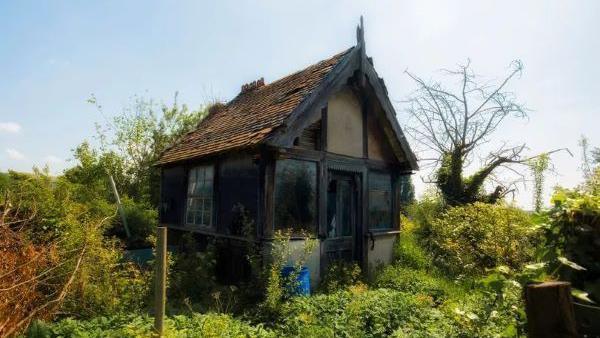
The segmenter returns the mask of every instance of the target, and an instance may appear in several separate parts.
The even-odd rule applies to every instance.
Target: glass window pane
[[[369,229],[386,229],[392,227],[392,184],[390,175],[381,173],[369,172]]]
[[[202,213],[202,217],[203,225],[208,226],[212,225],[211,224],[211,213],[210,211],[206,212],[206,211]]]
[[[211,181],[212,183],[213,175],[213,167],[211,166],[207,166],[209,167],[204,167],[204,175],[203,179],[206,181]]]
[[[195,198],[193,198],[189,197],[187,203],[187,210],[190,211],[194,211],[196,209],[195,206]]]
[[[213,181],[213,166],[203,166],[191,169],[189,174],[188,197],[187,206],[186,223],[190,224],[199,225],[210,226],[210,221],[212,213]]]
[[[195,190],[196,182],[196,169],[191,169],[189,173],[188,182],[188,193],[192,192]]]
[[[212,208],[212,204],[210,199],[203,199],[203,206],[202,210],[205,212],[210,213]]]
[[[195,213],[195,217],[194,224],[197,225],[204,225],[202,219],[202,214],[201,212],[197,212]]]
[[[339,186],[339,190],[338,194],[340,199],[340,208],[341,210],[337,213],[340,219],[341,235],[344,236],[351,236],[352,234],[351,219],[350,219],[352,211],[351,212],[352,204],[351,197],[352,189],[349,181],[341,180]]]
[[[186,223],[191,224],[195,223],[194,222],[194,215],[193,211],[189,210],[187,212]]]
[[[328,195],[327,208],[328,216],[327,237],[332,238],[337,237],[337,180],[333,180],[329,184],[328,191]]]
[[[287,159],[277,161],[276,166],[274,206],[275,212],[275,229],[282,229],[291,228],[296,231],[302,230],[314,233],[316,226],[316,182],[317,178],[316,173],[316,162]]]
[[[208,181],[203,181],[202,184],[199,184],[198,195],[206,198],[210,198],[212,195],[212,182]]]

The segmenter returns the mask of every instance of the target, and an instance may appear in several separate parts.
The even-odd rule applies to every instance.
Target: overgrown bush
[[[374,282],[374,287],[379,288],[385,288],[392,289],[416,295],[430,297],[433,302],[439,304],[446,300],[457,292],[455,286],[449,281],[426,272],[399,266],[388,266],[379,273]]]
[[[127,239],[121,217],[115,217],[112,228],[110,230],[110,234],[120,238],[126,239],[128,249],[147,248],[152,246],[151,240],[155,232],[158,225],[158,211],[146,202],[136,202],[130,198],[125,197],[122,201],[124,212],[131,237]]]
[[[274,329],[281,337],[383,337],[391,336],[400,337],[481,337],[516,336],[520,324],[511,306],[515,304],[509,294],[505,294],[511,301],[496,301],[495,296],[480,289],[467,291],[460,297],[455,297],[442,303],[435,303],[427,294],[417,294],[384,288],[369,290],[363,285],[330,294],[325,294],[308,297],[296,297],[282,306],[281,316],[276,320]]]
[[[545,229],[545,236],[546,242],[542,249],[542,257],[549,263],[549,270],[554,272],[562,279],[571,281],[575,287],[584,290],[591,295],[592,299],[600,302],[600,183],[600,170],[597,171],[586,184],[578,189],[557,189],[552,198],[554,206],[548,213],[548,223]]]
[[[362,283],[361,278],[362,271],[358,264],[344,261],[335,261],[330,264],[320,283],[319,288],[321,292],[330,293],[348,288],[349,287],[357,284]]]
[[[31,326],[27,335],[28,338],[78,337],[92,338],[96,337],[101,338],[109,337],[120,338],[153,337],[153,318],[146,315],[130,315],[118,315],[107,317],[97,317],[87,321],[70,319],[65,319],[56,323],[50,324],[38,322]],[[274,334],[260,325],[253,326],[227,315],[210,313],[206,314],[194,314],[188,316],[180,315],[165,318],[165,337],[278,337]]]
[[[430,270],[432,267],[432,260],[429,254],[425,251],[423,242],[419,236],[419,234],[423,232],[417,223],[404,216],[401,216],[401,232],[394,247],[394,259],[398,265],[419,270]]]
[[[433,251],[435,263],[446,271],[454,275],[483,275],[487,270],[500,265],[507,266],[515,270],[520,270],[524,265],[534,259],[536,246],[540,240],[540,235],[528,214],[517,208],[498,204],[487,204],[478,202],[473,204],[450,208],[440,217],[431,223],[430,234],[427,240],[429,248]]]
[[[430,235],[432,223],[445,211],[446,205],[441,195],[436,191],[428,191],[423,195],[421,199],[415,201],[407,206],[406,209],[407,218],[415,225],[413,233],[421,238],[426,238]]]
[[[180,306],[184,300],[199,304],[205,311],[210,303],[211,298],[210,294],[216,286],[215,270],[216,260],[214,243],[210,243],[201,251],[198,243],[195,239],[193,233],[185,233],[182,237],[182,249],[177,253],[172,255],[168,278],[168,296],[171,304]]]
[[[116,213],[116,207],[103,203],[81,202],[81,186],[73,184],[61,177],[52,177],[45,171],[36,170],[33,174],[21,174],[11,173],[8,183],[0,193],[0,226],[18,235],[22,244],[16,247],[27,251],[30,245],[40,248],[51,248],[47,265],[30,266],[26,260],[13,266],[13,272],[34,267],[29,278],[18,278],[13,281],[17,285],[26,285],[29,290],[45,295],[32,304],[26,316],[15,322],[18,330],[24,328],[30,320],[39,318],[50,319],[59,314],[72,314],[84,318],[118,312],[138,311],[144,306],[149,286],[148,274],[132,265],[123,264],[122,251],[117,241],[105,237],[104,233],[111,219]],[[10,299],[18,290],[9,284],[0,297]],[[1,309],[0,312],[9,317],[18,316],[19,312]]]
[[[410,295],[390,290],[382,289],[370,291],[363,287],[359,287],[326,295],[320,295],[309,297],[297,297],[282,306],[281,314],[275,328],[284,336],[319,337],[334,337],[338,336],[353,337],[379,337],[388,336],[401,327],[407,327],[420,321],[420,317],[429,311],[427,304],[419,301]]]

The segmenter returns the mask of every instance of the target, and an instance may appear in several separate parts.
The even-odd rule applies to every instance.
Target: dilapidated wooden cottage
[[[357,45],[288,76],[268,84],[261,79],[243,86],[239,94],[227,104],[214,107],[197,128],[164,152],[158,163],[161,170],[161,192],[160,221],[169,227],[170,233],[187,232],[224,239],[231,247],[223,247],[219,266],[227,274],[235,274],[243,264],[243,254],[237,254],[236,241],[248,240],[247,232],[239,214],[243,209],[254,225],[251,237],[260,242],[269,241],[277,229],[293,228],[297,233],[307,233],[320,241],[308,265],[314,282],[333,260],[355,261],[365,269],[376,264],[390,262],[394,242],[398,234],[401,197],[407,188],[408,178],[417,167],[417,161],[399,125],[384,82],[376,72],[371,58],[367,57],[362,22],[357,31]]]

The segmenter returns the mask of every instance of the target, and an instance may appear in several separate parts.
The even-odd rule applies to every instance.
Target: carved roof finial
[[[363,48],[363,54],[366,46],[364,36],[364,32],[363,17],[361,14],[360,18],[360,22],[358,26],[357,27],[357,46],[359,46],[362,50]]]

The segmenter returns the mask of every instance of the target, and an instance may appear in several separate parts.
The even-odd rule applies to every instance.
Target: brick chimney
[[[241,93],[245,93],[251,91],[252,91],[263,86],[264,86],[264,78],[261,77],[261,78],[255,81],[242,85],[241,89]]]

